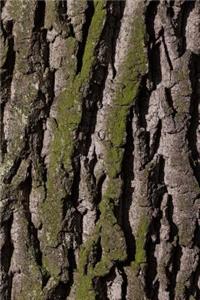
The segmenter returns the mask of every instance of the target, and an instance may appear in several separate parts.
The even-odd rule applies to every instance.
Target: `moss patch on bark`
[[[119,176],[121,169],[121,165],[123,157],[123,147],[125,142],[126,128],[126,120],[129,109],[137,94],[142,76],[146,73],[147,65],[147,60],[144,45],[144,41],[145,27],[141,8],[139,9],[140,15],[136,13],[133,19],[131,40],[130,41],[130,48],[128,52],[124,63],[119,71],[121,75],[119,79],[120,83],[123,83],[123,88],[120,84],[113,101],[113,107],[110,108],[107,125],[109,139],[106,143],[106,169],[108,177],[108,184],[99,207],[101,214],[99,222],[96,226],[99,228],[98,234],[101,242],[102,254],[101,260],[94,266],[87,267],[89,264],[87,259],[85,259],[85,264],[83,268],[88,268],[87,274],[83,274],[80,269],[80,262],[83,262],[83,252],[80,251],[79,265],[78,270],[78,279],[77,283],[85,288],[83,289],[77,286],[77,299],[84,299],[85,295],[88,295],[87,299],[95,299],[95,295],[94,288],[91,295],[91,291],[95,277],[102,277],[109,273],[110,269],[116,261],[120,262],[125,260],[127,256],[126,251],[126,245],[124,236],[115,216],[114,209],[115,205],[117,205],[121,190],[121,180]],[[144,253],[142,251],[144,236],[144,231],[138,239],[138,261],[143,260]],[[94,240],[94,236],[91,236],[89,243],[90,246]],[[86,252],[88,257],[91,249],[89,247]],[[89,284],[84,285],[86,278]],[[87,247],[85,244],[83,248]]]
[[[72,183],[73,171],[71,160],[76,142],[76,134],[81,118],[81,101],[83,97],[82,93],[89,81],[91,68],[96,60],[94,53],[96,45],[104,25],[104,21],[106,12],[102,1],[95,2],[95,10],[88,36],[87,42],[85,48],[85,53],[83,59],[83,66],[80,74],[75,75],[76,67],[76,62],[70,63],[71,73],[70,71],[71,77],[69,79],[68,88],[62,93],[58,99],[57,114],[57,127],[54,131],[54,135],[50,150],[50,164],[48,169],[47,192],[47,198],[43,204],[41,209],[41,213],[43,216],[43,238],[45,245],[52,247],[56,247],[58,243],[59,234],[62,228],[63,212],[63,200],[67,195],[70,189]],[[74,38],[67,38],[67,46],[69,50],[69,56],[75,55],[77,44]],[[50,274],[55,273],[51,266],[53,265],[49,260],[50,256],[45,257],[45,266]],[[67,185],[63,183],[64,179],[68,175]]]

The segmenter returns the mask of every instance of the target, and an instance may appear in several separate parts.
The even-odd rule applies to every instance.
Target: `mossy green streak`
[[[71,76],[68,81],[68,87],[60,96],[58,100],[57,113],[57,128],[54,129],[54,135],[50,150],[50,162],[48,170],[47,192],[47,199],[43,204],[41,210],[41,214],[44,215],[43,220],[43,239],[48,247],[56,247],[58,243],[58,235],[61,230],[63,214],[63,200],[66,196],[72,182],[73,172],[71,160],[73,154],[74,146],[76,142],[75,134],[81,119],[81,109],[82,91],[89,80],[91,68],[95,60],[94,52],[96,44],[99,39],[103,26],[106,12],[102,1],[95,2],[95,11],[90,28],[83,58],[83,64],[81,73],[76,76],[75,72],[76,66],[76,62],[70,59],[68,68],[71,68]],[[44,261],[47,271],[55,277],[57,277],[59,273],[59,267],[55,269],[55,264],[52,264],[47,255]],[[74,38],[68,38],[66,47],[69,49],[69,58],[76,52],[77,43]],[[67,172],[68,176],[68,187],[63,188],[63,179]]]
[[[106,169],[109,180],[108,184],[99,208],[101,213],[100,219],[96,227],[99,229],[83,247],[84,251],[80,250],[80,255],[78,271],[78,281],[79,287],[77,287],[76,299],[81,300],[87,296],[88,300],[95,300],[95,293],[92,287],[94,278],[104,276],[109,272],[115,261],[122,261],[126,259],[126,246],[124,237],[121,229],[117,222],[114,212],[114,207],[117,203],[120,196],[121,186],[121,180],[117,177],[120,173],[123,156],[123,146],[125,142],[126,126],[126,119],[130,106],[137,95],[141,77],[145,74],[147,67],[147,61],[144,46],[144,41],[145,27],[141,7],[133,18],[132,33],[130,41],[130,46],[126,58],[119,71],[120,76],[118,80],[123,86],[118,85],[113,102],[113,107],[109,110],[107,126],[109,136],[109,140],[106,144]],[[97,238],[98,234],[101,241],[101,246],[103,251],[101,261],[94,266],[91,266],[88,258],[91,252],[91,245]],[[136,247],[138,252],[136,257],[138,261],[143,260],[143,252],[140,251],[143,246],[145,232],[141,232],[142,236],[138,238]],[[84,273],[84,267],[87,267],[87,273]]]

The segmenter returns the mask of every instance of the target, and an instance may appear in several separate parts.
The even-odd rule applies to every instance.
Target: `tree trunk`
[[[169,300],[200,299],[200,263],[199,259],[200,233],[199,223],[200,199],[200,135],[198,107],[200,103],[200,1],[177,0],[173,1],[128,0],[124,1],[48,0],[1,0],[2,21],[1,26],[1,160],[0,174],[1,182],[1,299],[26,300],[54,299],[85,300],[101,299],[120,300],[137,300],[150,299]]]

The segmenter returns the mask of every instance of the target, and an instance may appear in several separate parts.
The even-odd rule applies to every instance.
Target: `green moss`
[[[105,256],[104,256],[102,260],[96,264],[93,274],[94,277],[99,277],[107,275],[110,271],[111,267],[113,266],[113,262],[111,261],[109,257]]]
[[[139,264],[135,261],[132,261],[131,264],[131,269],[130,267],[132,274],[133,272],[134,276],[137,276],[139,274],[140,268]]]
[[[29,279],[25,279],[23,283],[22,291],[20,291],[20,297],[17,299],[35,299],[42,300],[44,296],[42,290],[41,282],[41,278],[38,275],[38,267],[34,264],[30,264],[28,267],[29,277]],[[30,278],[34,278],[34,280],[29,280],[31,279]],[[40,283],[39,281],[40,279]]]
[[[13,165],[13,161],[9,159],[6,159],[3,164],[0,165],[0,181],[1,183],[4,177],[9,171]]]
[[[144,41],[145,29],[144,20],[142,14],[142,9],[140,6],[137,10],[133,19],[131,39],[130,40],[130,46],[125,60],[121,66],[119,70],[120,75],[118,80],[119,82],[113,102],[113,107],[112,107],[108,117],[108,121],[107,125],[108,129],[108,135],[110,140],[110,144],[107,148],[107,155],[106,162],[108,167],[107,171],[110,177],[116,177],[119,173],[121,169],[121,164],[123,156],[123,147],[125,142],[126,122],[127,116],[130,106],[133,102],[137,95],[141,77],[147,72],[147,59],[146,52],[144,46]]]
[[[42,279],[40,267],[37,265],[35,257],[35,252],[32,247],[29,235],[28,228],[29,224],[25,213],[20,202],[23,200],[20,200],[22,196],[20,192],[16,196],[19,200],[16,208],[17,216],[16,215],[18,227],[17,229],[18,239],[18,248],[21,252],[20,258],[18,258],[18,265],[21,271],[21,276],[20,280],[21,288],[19,291],[16,291],[16,299],[24,300],[27,299],[34,299],[43,300],[42,283]]]
[[[63,94],[59,97],[59,105],[57,113],[58,126],[56,130],[55,130],[53,143],[51,149],[51,162],[50,169],[56,170],[54,169],[62,163],[66,169],[70,168],[71,162],[71,158],[73,150],[73,147],[75,140],[74,136],[81,118],[81,113],[79,107],[78,107],[80,99],[80,95],[73,89],[73,83],[65,92],[61,93]]]
[[[86,299],[91,300],[95,299],[95,293],[93,289],[93,267],[94,267],[91,263],[92,253],[94,253],[97,247],[98,242],[100,237],[99,234],[100,227],[97,226],[93,235],[92,238],[87,241],[82,247],[80,251],[79,257],[79,261],[78,270],[76,281],[78,285],[76,291],[76,299],[79,300]]]
[[[95,231],[93,234],[92,239],[87,240],[85,244],[82,247],[80,251],[79,258],[79,265],[78,269],[81,274],[86,275],[90,269],[87,268],[86,267],[89,262],[91,254],[91,253],[95,253],[99,240],[100,226],[96,226]],[[90,266],[88,267],[90,268]]]
[[[57,32],[61,33],[60,32],[66,36],[67,34],[68,36],[70,32],[69,23],[63,20],[59,17],[59,9],[58,4],[59,6],[59,0],[49,0],[51,1],[46,1],[45,17],[45,21],[44,24],[45,28],[51,29],[54,28]]]
[[[104,276],[109,272],[115,261],[124,261],[126,258],[126,245],[123,233],[117,222],[114,212],[115,205],[117,205],[121,190],[121,180],[117,178],[121,170],[121,164],[123,157],[123,146],[125,141],[126,123],[127,114],[130,106],[137,94],[140,83],[140,78],[146,71],[146,54],[144,50],[144,23],[140,10],[140,15],[136,14],[135,18],[133,18],[133,30],[130,44],[132,44],[128,52],[127,57],[120,70],[121,74],[118,82],[123,82],[123,89],[119,84],[113,103],[113,107],[109,110],[107,127],[110,141],[105,144],[106,148],[106,168],[109,181],[101,202],[99,207],[101,215],[98,225],[101,228],[98,234],[101,242],[102,252],[102,258],[96,265],[91,267],[86,258],[92,250],[88,247],[86,252],[80,252],[79,264],[82,269],[87,268],[87,274],[80,273],[80,267],[79,268],[79,283],[83,286],[82,282],[87,279],[89,283],[85,285],[84,290],[77,288],[77,299],[81,299],[91,292],[92,282],[95,277],[100,277]],[[137,262],[143,261],[144,252],[142,252],[145,238],[145,225],[138,229],[142,233],[138,236],[137,245]],[[89,62],[90,52],[85,55],[85,60]],[[95,238],[91,235],[89,246]],[[94,299],[93,293],[91,298]],[[90,44],[87,48],[90,49]],[[83,71],[87,71],[87,68]]]
[[[102,201],[100,207],[101,213],[101,217],[98,223],[95,228],[95,232],[87,242],[81,248],[80,252],[77,282],[78,282],[77,293],[77,299],[83,299],[82,296],[83,295],[91,294],[91,299],[94,299],[95,292],[91,290],[93,279],[96,277],[102,277],[106,275],[109,271],[113,265],[114,261],[122,261],[126,259],[126,249],[125,240],[122,232],[120,227],[117,223],[116,217],[114,215],[114,206],[112,202],[109,202],[108,195]],[[102,253],[102,259],[95,265],[91,264],[91,255],[95,252],[95,248],[98,249],[98,244],[101,240]],[[87,279],[87,285],[84,285],[84,283]],[[84,287],[84,290],[81,288]]]
[[[36,5],[34,2],[29,2],[26,0],[13,0],[8,3],[8,10],[14,20],[18,22],[23,22],[23,24],[28,23],[30,22],[32,18],[34,13],[33,12]],[[20,28],[24,31],[27,29],[25,28]]]
[[[140,217],[140,222],[139,224],[137,233],[136,238],[136,247],[135,262],[138,264],[145,263],[146,261],[146,254],[145,247],[146,239],[146,235],[148,231],[149,224],[149,220],[147,216]]]
[[[111,216],[111,211],[110,209],[109,215],[102,219],[102,223],[101,242],[104,253],[105,259],[105,261],[109,260],[110,262],[115,261],[124,261],[126,258],[126,245],[123,233],[120,227],[117,223],[114,224],[107,219],[107,217],[109,217],[114,218],[114,214],[112,215]],[[117,240],[117,244],[116,246],[116,242]]]
[[[45,26],[46,28],[50,28],[54,25],[55,25],[56,22],[58,17],[57,15],[57,11],[56,2],[51,0],[46,2],[45,17]]]
[[[112,108],[107,124],[108,126],[111,142],[112,143],[111,148],[116,147],[121,147],[124,145],[125,141],[124,133],[126,129],[126,117],[128,110],[128,108],[127,107],[115,106],[116,107]],[[131,100],[130,101],[133,99],[131,98],[130,97]]]
[[[94,2],[94,6],[95,12],[93,17],[91,23],[88,35],[88,37],[83,57],[83,63],[84,61],[83,67],[81,72],[81,76],[83,79],[88,76],[88,74],[90,70],[90,65],[94,55],[94,51],[96,44],[98,41],[101,34],[105,18],[106,11],[104,5],[105,7],[105,2],[96,0]]]
[[[0,51],[0,68],[4,69],[3,68],[3,67],[6,61],[8,53],[8,48],[9,50],[8,44],[8,40],[3,41],[5,40],[4,39],[3,34],[0,34],[0,40],[1,44]],[[4,70],[0,71],[3,72],[3,71]]]
[[[118,205],[118,203],[119,197],[121,192],[122,182],[120,178],[114,178],[113,180],[112,178],[111,184],[108,185],[103,197],[103,201],[100,204],[100,210],[103,216],[104,215],[105,215],[109,209],[114,209],[114,204]]]
[[[67,191],[72,183],[73,171],[71,161],[76,141],[76,132],[81,119],[81,107],[82,93],[89,79],[91,68],[95,61],[94,50],[102,30],[106,11],[103,8],[102,0],[95,3],[95,12],[89,32],[83,59],[83,66],[80,74],[75,76],[76,62],[74,62],[69,59],[68,65],[70,77],[68,81],[68,87],[60,96],[58,100],[57,115],[57,126],[54,131],[54,135],[50,150],[50,162],[48,172],[47,190],[48,192],[46,201],[43,204],[41,208],[41,213],[43,217],[43,230],[44,234],[43,239],[48,247],[56,247],[58,242],[58,235],[61,229],[63,216],[62,214],[63,208],[63,199],[66,198]],[[59,275],[59,267],[55,268],[56,264],[56,253],[54,257],[47,253],[45,260],[45,266],[49,273],[53,273],[55,278]],[[75,53],[77,48],[76,41],[71,38],[67,38],[67,47],[69,51],[69,58]],[[68,173],[68,188],[63,189],[63,180]],[[87,255],[83,252],[81,257],[85,258]]]
[[[130,104],[137,95],[138,89],[140,82],[141,76],[145,74],[147,70],[147,58],[146,51],[144,46],[145,32],[145,25],[143,16],[141,15],[143,12],[143,8],[141,7],[136,10],[133,20],[131,38],[129,43],[130,45],[126,58],[119,71],[121,75],[118,82],[123,83],[123,86],[119,85],[117,92],[117,96],[115,100],[115,105],[125,106],[129,106]]]
[[[78,283],[78,287],[76,293],[76,300],[94,300],[96,299],[96,295],[94,289],[93,290],[92,278],[89,276],[87,276],[83,275]]]
[[[102,1],[99,2],[96,2],[95,13],[91,24],[85,49],[83,59],[83,64],[81,72],[78,76],[74,77],[75,73],[69,85],[69,86],[62,94],[59,98],[58,114],[57,118],[59,122],[58,125],[58,129],[55,135],[53,149],[54,157],[60,157],[66,168],[71,164],[71,157],[73,149],[74,141],[74,133],[76,130],[81,119],[81,112],[80,105],[81,107],[82,90],[89,79],[89,75],[90,71],[95,59],[94,54],[95,45],[98,40],[102,30],[103,25],[103,21],[105,17],[105,11],[103,7]],[[68,48],[70,49],[74,49],[72,39],[68,39],[69,43]]]
[[[101,202],[99,207],[101,214],[100,222],[101,226],[101,245],[103,250],[103,254],[102,265],[106,265],[110,264],[115,261],[122,261],[126,259],[126,245],[123,233],[120,227],[117,223],[117,220],[115,216],[114,211],[115,204],[118,204],[118,200],[120,196],[121,190],[121,180],[116,178],[110,181],[104,194]],[[103,270],[101,276],[105,275]],[[117,248],[116,245],[116,240],[117,242]]]
[[[46,248],[45,251],[45,255],[43,255],[43,271],[45,271],[45,273],[50,275],[54,280],[55,282],[59,282],[60,268],[60,266],[56,258],[57,258],[57,253],[55,249],[51,248]]]
[[[79,265],[78,272],[78,276],[77,299],[83,299],[82,296],[83,295],[91,294],[91,299],[94,299],[95,292],[92,293],[91,289],[93,280],[96,277],[102,277],[108,274],[115,261],[122,261],[126,259],[126,246],[124,237],[120,227],[117,223],[116,218],[114,214],[114,205],[113,198],[118,197],[121,189],[114,189],[111,185],[107,190],[100,205],[101,217],[96,227],[95,233],[91,237],[82,247],[80,251]],[[99,241],[101,241],[102,253],[102,259],[95,265],[91,265],[89,258],[96,247],[98,248],[97,243]],[[87,277],[88,285],[83,285]],[[117,178],[115,184],[119,183],[119,179],[118,181]],[[85,287],[83,291],[81,287]]]
[[[95,292],[93,289],[93,279],[96,277],[102,277],[108,274],[115,261],[122,261],[126,259],[126,247],[124,237],[122,232],[115,218],[112,210],[108,206],[107,210],[107,214],[104,212],[104,218],[101,218],[96,228],[95,234],[84,244],[80,251],[77,280],[76,298],[77,300],[82,299],[87,295],[87,299],[95,299]],[[98,263],[94,265],[91,263],[92,259],[92,255],[98,247],[97,243],[101,239],[101,245],[103,252],[102,259]],[[117,246],[115,245],[117,240]]]
[[[110,144],[107,144],[107,154],[106,160],[107,172],[109,176],[109,182],[107,191],[100,207],[103,221],[102,226],[102,231],[104,234],[102,237],[102,244],[104,244],[105,253],[107,253],[111,260],[124,260],[126,257],[126,251],[124,238],[121,230],[115,219],[116,223],[112,222],[115,218],[114,214],[113,201],[117,202],[120,195],[121,186],[118,182],[118,188],[116,185],[116,177],[120,174],[123,155],[123,146],[125,142],[126,120],[129,109],[130,106],[137,95],[141,76],[145,74],[147,64],[146,53],[144,47],[144,21],[141,15],[142,10],[139,8],[133,20],[132,29],[133,27],[130,43],[132,46],[128,51],[127,56],[119,71],[121,75],[118,82],[123,82],[123,88],[119,85],[113,102],[113,106],[108,116],[108,123],[107,123],[110,141]],[[144,259],[145,251],[144,246],[147,222],[145,221],[138,228],[139,234],[136,243],[136,260],[138,263]],[[115,240],[119,243],[117,249],[116,247]]]
[[[121,170],[121,165],[123,157],[123,149],[118,147],[113,147],[115,146],[107,148],[106,162],[107,172],[107,173],[110,178],[116,178],[119,174]]]

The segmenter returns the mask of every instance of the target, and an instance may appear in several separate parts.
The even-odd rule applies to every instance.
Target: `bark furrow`
[[[3,0],[1,4],[0,50],[1,84],[0,135],[1,140],[0,153],[0,193],[1,197],[0,214],[0,258],[1,272],[0,298],[7,300],[33,299],[38,300],[64,299],[155,300],[200,300],[200,117],[200,1],[108,0],[81,1],[67,0]]]

